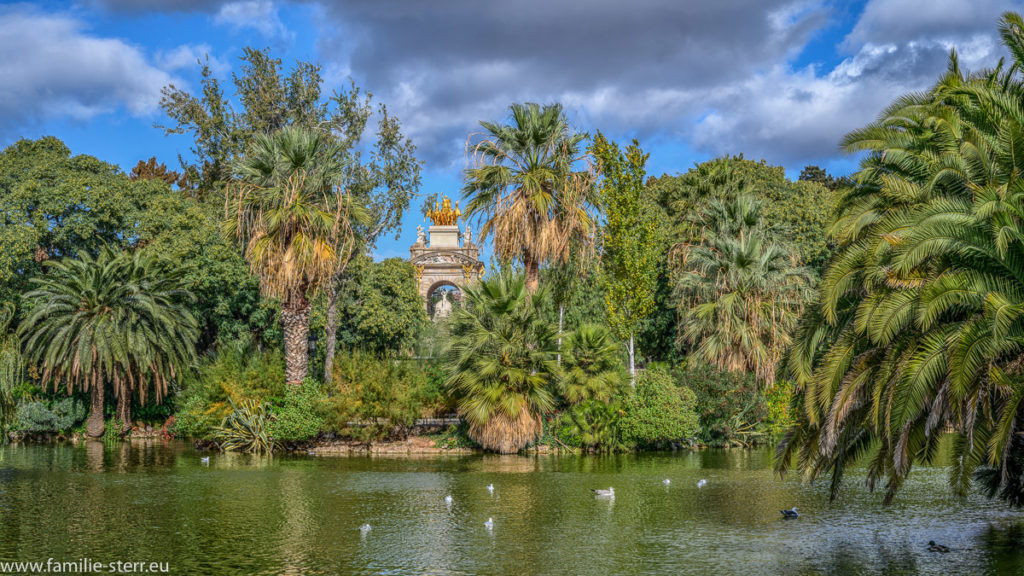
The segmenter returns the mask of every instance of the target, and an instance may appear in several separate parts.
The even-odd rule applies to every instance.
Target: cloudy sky
[[[600,129],[616,139],[637,138],[651,153],[650,174],[682,172],[694,163],[728,152],[784,166],[793,178],[805,164],[819,164],[838,174],[850,173],[857,161],[839,153],[837,143],[842,134],[871,120],[890,101],[904,92],[926,88],[945,67],[950,48],[957,48],[964,66],[975,69],[994,65],[1004,53],[995,26],[1002,11],[1024,9],[1023,3],[998,0],[870,0],[863,2],[764,0],[519,0],[515,2],[372,0],[286,2],[282,0],[84,0],[0,4],[0,145],[48,134],[64,139],[75,153],[91,154],[129,169],[136,161],[155,155],[171,167],[190,150],[187,136],[166,137],[155,125],[165,121],[157,107],[163,85],[198,88],[198,58],[208,58],[217,74],[228,79],[244,46],[268,47],[287,63],[305,59],[320,62],[332,89],[352,78],[399,117],[425,159],[424,193],[457,193],[465,162],[464,143],[481,119],[502,119],[512,101],[563,102],[573,124],[585,131]],[[378,256],[405,255],[419,217],[413,209],[403,240],[382,243]]]

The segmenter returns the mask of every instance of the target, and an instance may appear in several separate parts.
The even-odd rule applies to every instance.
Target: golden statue
[[[427,211],[427,216],[432,221],[433,225],[442,226],[450,226],[457,225],[458,218],[461,214],[457,200],[453,209],[449,198],[446,195],[440,203],[435,202],[435,207]]]

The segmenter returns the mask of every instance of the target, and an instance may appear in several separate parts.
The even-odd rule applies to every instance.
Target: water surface
[[[169,562],[172,574],[426,574],[677,575],[1024,574],[1024,515],[974,495],[964,504],[950,497],[944,468],[916,468],[894,506],[882,507],[880,495],[868,493],[853,473],[840,501],[829,504],[826,483],[807,485],[774,477],[768,449],[601,456],[474,456],[276,457],[271,460],[213,453],[207,467],[199,454],[181,443],[137,442],[112,445],[9,446],[0,452],[0,560],[89,559],[107,562],[116,560]],[[615,501],[593,498],[589,489],[615,486]],[[927,552],[929,539],[949,545],[954,551],[945,555]],[[799,520],[783,521],[778,510],[795,506],[802,512]],[[359,528],[364,523],[373,528],[364,535]],[[483,526],[492,517],[492,531]]]

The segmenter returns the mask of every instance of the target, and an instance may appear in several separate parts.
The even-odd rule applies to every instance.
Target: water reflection
[[[371,456],[323,458],[300,456],[265,458],[234,454],[212,454],[208,467],[200,462],[202,455],[176,442],[153,441],[110,444],[5,447],[0,464],[0,560],[93,558],[170,562],[175,573],[326,574],[1024,574],[1024,529],[1020,514],[974,496],[963,504],[949,497],[944,469],[916,469],[896,505],[888,508],[852,481],[836,504],[829,505],[826,486],[807,486],[772,476],[769,450],[685,452],[664,455],[392,457]],[[777,510],[797,505],[801,519],[783,523]],[[932,539],[952,546],[950,554],[928,553],[926,543]],[[595,498],[589,489],[615,486],[615,500]]]

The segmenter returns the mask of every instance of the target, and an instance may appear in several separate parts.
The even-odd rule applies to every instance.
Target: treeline
[[[680,174],[648,178],[645,153],[636,141],[625,146],[570,127],[559,105],[513,104],[506,118],[485,122],[470,139],[461,195],[467,216],[493,248],[498,267],[469,287],[449,321],[430,322],[417,294],[413,267],[401,260],[373,262],[367,255],[381,235],[398,233],[402,215],[419,196],[419,163],[397,120],[353,86],[324,99],[317,67],[300,62],[287,76],[267,52],[248,50],[234,83],[237,114],[207,69],[200,97],[169,87],[163,103],[173,131],[193,135],[195,160],[173,174],[155,161],[141,162],[130,176],[94,158],[74,156],[55,138],[20,142],[1,153],[0,297],[5,300],[0,390],[5,423],[29,431],[37,419],[77,426],[84,411],[43,391],[45,385],[89,397],[89,434],[96,437],[109,417],[164,419],[173,414],[177,434],[218,442],[222,448],[261,451],[335,434],[374,440],[403,434],[417,417],[457,412],[466,424],[440,440],[511,453],[540,442],[572,449],[611,450],[697,443],[752,444],[784,431],[777,462],[780,473],[795,468],[808,478],[831,474],[835,493],[849,464],[867,463],[869,487],[883,480],[891,500],[916,462],[934,459],[942,436],[955,435],[954,487],[964,494],[972,481],[1012,504],[1024,503],[1024,381],[1021,376],[1021,252],[1024,187],[1019,185],[1024,21],[1007,13],[999,30],[1016,63],[974,73],[962,72],[954,52],[948,70],[927,93],[901,96],[873,123],[844,137],[845,149],[866,154],[857,173],[840,180],[810,165],[792,182],[780,168],[734,155],[704,162]],[[371,118],[379,121],[373,143],[359,144]],[[111,283],[109,269],[134,270]],[[172,398],[160,408],[142,399]]]

